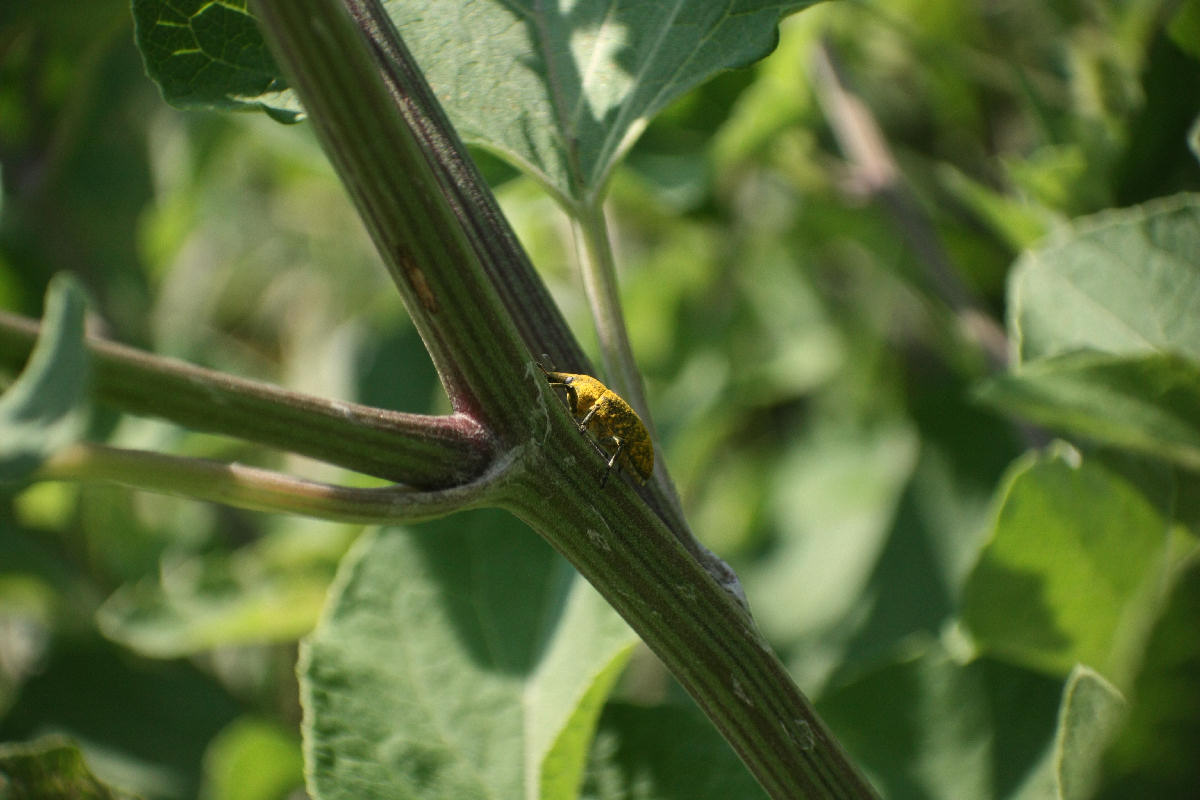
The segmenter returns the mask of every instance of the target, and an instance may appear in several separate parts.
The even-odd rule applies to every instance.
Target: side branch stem
[[[123,411],[163,418],[194,429],[236,437],[306,456],[366,474],[423,488],[454,487],[480,474],[491,459],[491,441],[481,426],[462,414],[439,417],[409,414],[310,396],[207,369],[96,338],[87,339],[94,371],[93,392],[98,400]],[[25,364],[36,340],[39,327],[37,321],[0,311],[0,366],[16,372]]]
[[[335,521],[369,524],[423,521],[477,505],[485,484],[428,492],[397,486],[374,488],[345,487],[306,480],[255,467],[91,444],[77,444],[58,452],[39,468],[34,480],[55,481],[103,481],[137,489],[219,503],[249,510],[301,515]]]

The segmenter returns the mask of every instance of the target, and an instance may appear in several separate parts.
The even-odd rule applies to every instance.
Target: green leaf
[[[303,762],[300,742],[294,730],[288,730],[271,721],[243,716],[232,723],[214,739],[205,756],[205,780],[201,794],[203,800],[275,800],[298,795],[303,783]]]
[[[511,797],[572,798],[577,790],[596,717],[636,638],[605,602],[531,531],[500,512],[474,512],[429,524],[415,534],[389,528],[364,538],[344,563],[323,620],[303,649],[300,669],[311,793],[319,799],[374,797],[436,798]]]
[[[1018,262],[1010,282],[1010,329],[1022,363],[1078,350],[1092,350],[1121,355],[1137,355],[1155,352],[1173,352],[1200,362],[1200,314],[1195,313],[1200,288],[1200,197],[1182,194],[1171,199],[1098,215],[1080,222],[1057,242],[1025,254]]]
[[[1200,782],[1200,712],[1200,638],[1195,633],[1200,614],[1200,560],[1194,552],[1173,579],[1172,590],[1147,644],[1141,670],[1131,691],[1128,718],[1106,754],[1103,785],[1097,796],[1100,800],[1121,800],[1132,797],[1190,797]]]
[[[1125,701],[1118,690],[1097,673],[1083,666],[1077,666],[1071,673],[1065,686],[1056,742],[1056,774],[1059,796],[1065,800],[1089,800],[1093,795],[1101,756],[1121,721],[1126,705]]]
[[[598,718],[613,687],[623,670],[635,640],[630,630],[628,638],[621,636],[623,626],[616,624],[611,607],[597,601],[599,596],[583,588],[583,582],[576,576],[574,592],[586,600],[575,602],[573,618],[559,624],[579,627],[578,631],[555,636],[537,677],[539,692],[546,699],[530,706],[530,753],[542,755],[539,799],[577,797],[579,783]],[[608,634],[595,649],[581,647],[579,635],[588,636],[593,630]],[[600,668],[596,669],[589,661],[598,656]],[[738,761],[738,770],[748,775],[743,765]],[[562,707],[556,703],[558,697],[567,701]]]
[[[1063,685],[1057,711],[1057,719],[1052,737],[1045,741],[1035,762],[1027,769],[1015,791],[1007,795],[1012,800],[1073,800],[1090,798],[1104,746],[1115,731],[1125,707],[1125,700],[1116,689],[1095,672],[1078,664]],[[1013,697],[1014,704],[1021,708],[1024,704],[1024,697]]]
[[[994,407],[1051,428],[1168,460],[1197,471],[1200,464],[1200,363],[1169,354],[1157,353],[1128,356],[1116,356],[1100,353],[1074,353],[1031,362],[1014,374],[993,377],[979,391],[980,398]]]
[[[177,107],[234,110],[262,109],[280,122],[294,122],[303,117],[303,111],[296,97],[288,88],[243,0],[133,0],[135,36],[148,75],[158,83],[166,100]]]
[[[1055,717],[1061,691],[1059,682],[1029,671],[983,659],[960,665],[931,642],[915,642],[908,654],[856,677],[853,681],[820,699],[819,712],[888,800],[983,800],[1020,796],[1032,771],[1053,743]],[[1043,800],[1048,795],[1031,791],[1025,797]]]
[[[981,650],[1022,665],[1064,676],[1078,663],[1090,665],[1119,685],[1126,685],[1141,654],[1141,649],[1162,591],[1162,576],[1170,557],[1170,523],[1145,495],[1119,475],[1089,460],[1075,465],[1062,455],[1051,454],[1019,464],[1005,486],[989,544],[985,547],[965,589],[963,618]]]
[[[84,341],[85,296],[75,280],[62,273],[51,281],[46,297],[45,314],[37,343],[23,372],[0,398],[0,482],[21,481],[31,474],[46,457],[78,438],[85,424],[85,398],[88,376],[88,356]]]
[[[811,5],[811,0],[736,0],[726,3],[686,0],[670,3],[623,4],[604,0],[566,4],[529,2],[481,3],[470,0],[410,2],[390,0],[386,7],[464,139],[502,153],[566,199],[589,202],[599,196],[611,170],[650,118],[679,96],[720,71],[749,64],[771,52],[777,41],[781,15]]]
[[[8,800],[121,800],[132,796],[107,786],[91,773],[79,749],[62,737],[47,737],[30,743],[0,745],[0,796]]]
[[[748,596],[765,598],[754,606],[762,630],[772,640],[793,646],[801,663],[789,663],[790,670],[803,673],[806,682],[824,679],[812,663],[834,663],[828,654],[813,652],[812,638],[831,637],[839,647],[862,620],[864,598],[874,595],[871,582],[886,547],[904,491],[912,476],[919,454],[914,430],[899,420],[861,426],[814,420],[804,443],[776,471],[776,523],[782,539],[770,559],[746,575]]]
[[[591,753],[587,775],[581,795],[584,800],[753,800],[766,797],[761,788],[713,726],[695,707],[658,706],[644,707],[615,703],[605,708]]]
[[[781,15],[812,5],[815,0],[740,0],[717,4],[700,0],[665,3],[621,4],[596,0],[566,6],[546,3],[460,0],[384,0],[388,12],[464,140],[494,151],[526,170],[564,200],[593,203],[600,195],[612,169],[655,113],[718,72],[753,63],[775,48]],[[226,108],[260,107],[285,122],[296,119],[299,112],[241,0],[223,2],[134,0],[137,41],[151,77],[158,81],[167,100],[175,105]]]

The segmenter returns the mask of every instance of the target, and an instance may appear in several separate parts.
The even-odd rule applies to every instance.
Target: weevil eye
[[[570,376],[568,376],[564,378],[562,382],[565,384],[569,384],[573,383],[574,378]]]

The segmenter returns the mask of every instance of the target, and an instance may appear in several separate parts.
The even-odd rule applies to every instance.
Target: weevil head
[[[546,369],[540,364],[536,365],[543,371],[545,377],[551,384],[560,385],[571,385],[575,380],[576,376],[570,373],[564,373]]]
[[[541,370],[546,378],[552,382],[559,383],[571,383],[572,374],[559,372],[547,368],[540,362],[534,361],[535,365]]]

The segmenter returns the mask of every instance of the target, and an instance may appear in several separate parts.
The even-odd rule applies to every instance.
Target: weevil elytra
[[[599,450],[607,460],[607,468],[601,481],[602,486],[606,483],[609,473],[618,465],[634,475],[643,484],[653,472],[654,458],[653,446],[647,430],[639,416],[626,401],[595,378],[587,375],[552,371],[537,363],[552,387],[562,387],[566,392],[569,409],[581,432],[590,431],[595,438]],[[608,452],[606,444],[615,448]]]

